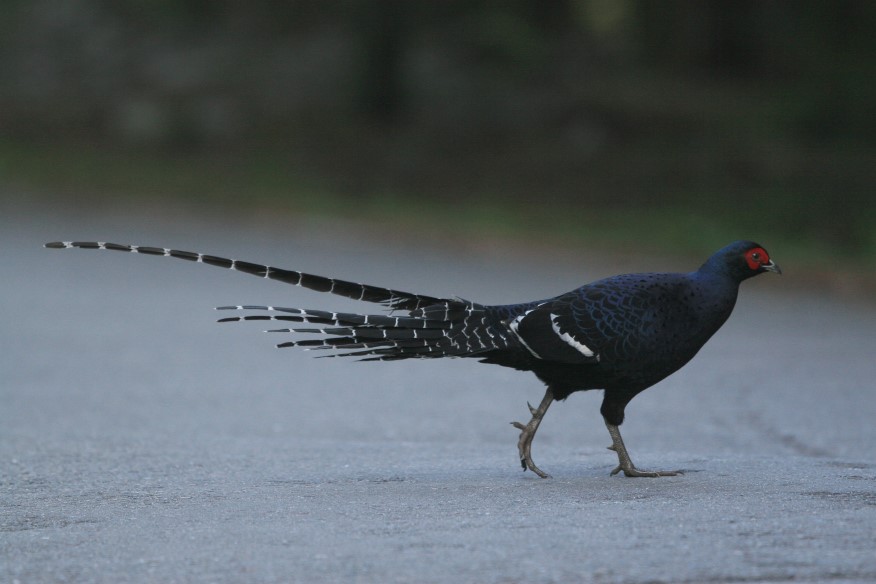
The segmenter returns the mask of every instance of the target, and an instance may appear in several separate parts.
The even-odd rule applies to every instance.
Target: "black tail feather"
[[[307,273],[198,253],[165,248],[98,242],[67,241],[46,243],[44,247],[54,249],[64,249],[75,248],[109,250],[165,256],[208,264],[290,284],[321,292],[326,292],[356,300],[378,303],[395,309],[414,310],[437,304],[456,304],[457,300],[439,298],[315,275]]]
[[[494,310],[465,300],[433,297],[324,277],[306,273],[197,253],[165,248],[125,245],[102,242],[50,242],[45,247],[56,249],[76,248],[111,250],[164,256],[208,264],[349,298],[382,304],[390,309],[408,311],[401,316],[345,313],[256,305],[222,306],[218,310],[261,310],[279,313],[237,316],[222,318],[218,322],[273,321],[312,324],[318,328],[293,327],[271,331],[305,335],[318,334],[328,338],[296,340],[279,343],[277,347],[300,347],[310,350],[332,350],[327,356],[354,356],[369,360],[387,360],[457,356],[480,356],[498,351],[522,349],[519,340],[509,329],[506,318]]]
[[[217,310],[260,310],[290,313],[295,315],[250,315],[239,317],[225,317],[218,322],[234,322],[244,320],[269,320],[318,324],[334,324],[348,326],[401,327],[410,328],[442,328],[447,325],[447,320],[432,319],[417,317],[378,315],[369,315],[353,313],[342,313],[317,310],[306,310],[295,308],[247,305],[249,306],[228,306],[218,307]]]
[[[519,342],[510,334],[504,322],[489,317],[485,307],[469,303],[463,309],[432,311],[428,309],[417,313],[452,315],[448,320],[418,316],[395,316],[329,312],[314,310],[260,306],[221,307],[225,309],[255,309],[280,311],[284,314],[249,315],[224,318],[219,322],[268,321],[304,323],[321,326],[311,327],[294,327],[275,329],[267,332],[326,336],[330,338],[296,340],[279,343],[277,347],[299,347],[309,350],[336,350],[330,356],[352,356],[388,360],[411,358],[432,358],[450,356],[474,356],[490,351],[519,348]]]

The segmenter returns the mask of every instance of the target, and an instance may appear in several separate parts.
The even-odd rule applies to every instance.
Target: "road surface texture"
[[[635,462],[642,468],[686,469],[686,475],[651,480],[608,476],[617,460],[598,412],[601,392],[578,393],[550,410],[534,444],[534,459],[554,477],[545,481],[519,468],[513,420],[527,421],[526,400],[538,402],[544,390],[534,376],[464,359],[375,363],[313,358],[313,353],[272,347],[281,337],[261,333],[264,323],[215,324],[214,306],[247,303],[338,309],[374,307],[189,262],[110,252],[45,250],[41,243],[59,239],[94,239],[187,249],[427,293],[500,303],[548,297],[621,270],[693,270],[699,263],[579,250],[516,250],[491,242],[448,243],[447,233],[384,237],[361,226],[295,217],[183,215],[149,209],[44,208],[19,201],[2,205],[0,263],[3,348],[0,367],[0,582],[378,582],[382,583],[751,582],[874,582],[876,574],[876,307],[808,292],[794,280],[807,266],[787,264],[765,234],[738,234],[762,240],[786,274],[746,281],[731,320],[685,369],[637,397],[627,410],[624,436]]]

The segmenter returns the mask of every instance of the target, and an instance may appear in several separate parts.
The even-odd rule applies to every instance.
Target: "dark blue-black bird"
[[[684,366],[725,322],[734,308],[740,282],[764,272],[782,273],[763,247],[751,241],[737,241],[716,252],[698,270],[688,273],[647,273],[618,275],[594,282],[553,298],[510,305],[485,305],[458,298],[438,298],[202,254],[163,248],[96,242],[47,242],[47,248],[103,249],[173,257],[222,267],[322,292],[385,305],[390,314],[361,314],[269,306],[223,306],[220,310],[256,310],[270,313],[224,318],[219,322],[260,320],[294,323],[290,328],[276,329],[270,332],[320,335],[314,338],[282,342],[277,347],[300,347],[330,352],[327,356],[353,356],[368,360],[393,360],[413,358],[472,357],[480,361],[532,372],[548,387],[537,409],[528,404],[532,416],[528,424],[511,423],[521,431],[518,444],[521,465],[543,478],[548,476],[532,462],[531,443],[550,404],[579,390],[604,389],[601,411],[620,464],[610,474],[622,472],[627,476],[672,476],[681,471],[645,471],[637,469],[630,459],[619,431],[626,405],[636,395]]]

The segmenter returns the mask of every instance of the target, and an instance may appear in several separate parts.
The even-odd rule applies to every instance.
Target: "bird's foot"
[[[610,474],[611,477],[621,472],[628,477],[650,477],[675,476],[684,474],[682,470],[668,471],[652,471],[640,470],[633,464],[624,444],[617,425],[609,424],[606,420],[606,424],[613,441],[613,444],[607,448],[617,453],[619,464]]]
[[[633,466],[625,468],[619,465],[610,473],[610,476],[614,476],[623,470],[624,475],[628,477],[650,477],[673,476],[682,475],[685,473],[681,470],[669,471],[652,471],[640,470]]]
[[[532,459],[531,452],[531,445],[542,418],[553,399],[549,388],[539,408],[535,408],[527,402],[532,417],[529,423],[525,425],[519,422],[510,423],[521,432],[518,442],[518,448],[521,465],[524,471],[528,469],[541,478],[550,478],[550,476],[536,466]]]
[[[524,425],[519,422],[511,422],[513,426],[521,430],[518,446],[520,460],[523,470],[530,470],[538,476],[542,478],[550,478],[550,475],[539,469],[532,459],[531,454],[531,445],[537,426],[532,424]]]

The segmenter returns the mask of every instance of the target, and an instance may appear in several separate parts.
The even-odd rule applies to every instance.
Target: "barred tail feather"
[[[455,299],[444,299],[315,275],[307,273],[198,253],[166,248],[99,242],[67,241],[46,243],[44,247],[54,249],[69,249],[73,248],[109,250],[170,257],[212,265],[294,285],[321,292],[325,292],[357,300],[382,304],[394,309],[417,310],[431,305],[456,303]]]
[[[371,326],[383,326],[413,328],[439,328],[446,325],[447,320],[432,319],[417,317],[378,315],[368,315],[353,313],[342,313],[317,310],[306,310],[295,308],[264,306],[245,305],[243,306],[227,306],[217,307],[217,310],[257,310],[290,313],[281,315],[252,315],[222,318],[218,322],[227,322],[243,320],[267,320],[350,326],[366,325]]]
[[[464,313],[464,317],[443,319],[412,316],[367,315],[350,313],[339,313],[282,307],[250,306],[219,307],[223,309],[249,309],[274,311],[283,313],[238,316],[220,319],[220,322],[266,321],[305,323],[325,326],[315,327],[296,327],[273,329],[265,332],[301,335],[320,335],[328,338],[287,341],[277,344],[278,348],[299,347],[308,350],[332,350],[331,356],[349,356],[362,357],[366,360],[395,360],[399,359],[476,356],[495,350],[519,348],[519,343],[507,328],[505,323],[489,317],[484,307],[468,302],[463,309],[414,311],[431,314],[444,313],[451,314]]]
[[[72,242],[48,242],[45,247],[55,249],[75,248],[109,250],[170,257],[217,266],[322,292],[326,292],[353,299],[382,304],[392,310],[408,311],[402,316],[343,313],[282,307],[247,305],[217,307],[221,310],[260,310],[272,313],[221,318],[218,322],[269,321],[311,324],[319,328],[291,327],[269,331],[299,335],[320,335],[329,338],[296,340],[278,343],[277,347],[296,347],[331,351],[327,356],[354,356],[369,360],[391,360],[413,358],[433,358],[451,356],[483,356],[488,353],[507,350],[521,350],[520,340],[509,328],[506,318],[490,308],[461,299],[438,298],[314,275],[306,273],[197,253],[165,248],[117,244],[105,242]]]

